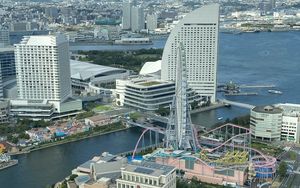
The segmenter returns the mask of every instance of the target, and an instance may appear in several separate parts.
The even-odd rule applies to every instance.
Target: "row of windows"
[[[125,180],[129,181],[142,183],[156,186],[160,183],[156,180],[151,178],[145,177],[143,177],[132,175],[123,174],[122,179]]]
[[[283,122],[283,124],[288,125],[297,125],[297,123],[285,122]]]

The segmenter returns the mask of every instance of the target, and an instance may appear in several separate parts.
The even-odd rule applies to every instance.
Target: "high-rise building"
[[[71,96],[71,81],[70,72],[69,49],[69,45],[67,40],[63,35],[57,34],[59,35],[36,36],[24,37],[20,44],[15,45],[16,70],[17,74],[17,80],[18,98],[26,100],[44,100],[53,101],[53,103],[59,103],[64,101]]]
[[[52,18],[56,18],[58,15],[58,9],[55,7],[46,7],[45,10],[45,15]]]
[[[124,30],[128,30],[131,29],[131,15],[132,3],[130,2],[124,2],[123,5],[123,12],[122,23],[122,27]]]
[[[186,57],[187,77],[188,85],[202,96],[205,97],[212,102],[215,102],[216,98],[217,67],[218,57],[219,10],[219,4],[211,4],[195,10],[184,17],[175,27],[172,31],[166,43],[163,54],[162,61],[162,70],[161,75],[163,80],[176,80],[177,50],[180,42],[184,45],[186,52]]]
[[[7,47],[3,48],[0,48],[0,98],[1,100],[4,96],[4,91],[3,86],[4,88],[4,82],[14,80],[15,78],[16,73],[15,70],[15,62],[14,49],[11,47]]]
[[[0,29],[0,48],[6,47],[10,45],[9,32],[9,30]]]
[[[269,1],[271,9],[277,8],[276,7],[276,0],[271,0]]]
[[[16,75],[15,60],[14,50],[13,47],[7,47],[5,48],[0,48],[0,60],[1,74],[4,79],[11,77],[14,77]]]
[[[133,8],[132,6],[131,13],[131,30],[134,32],[138,32],[145,28],[144,26],[145,26],[144,12],[143,8],[138,6],[134,6]]]
[[[157,14],[148,14],[146,19],[147,23],[147,29],[151,31],[155,30],[157,27]]]

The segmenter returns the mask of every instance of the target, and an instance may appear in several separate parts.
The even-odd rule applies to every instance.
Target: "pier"
[[[239,88],[273,88],[277,86],[273,84],[271,84],[267,85],[269,84],[261,85],[243,85],[245,84],[241,85],[240,84]]]
[[[218,100],[226,105],[227,104],[229,104],[230,105],[239,107],[248,109],[252,109],[256,106],[248,104],[239,102],[232,101],[224,99],[220,99]]]

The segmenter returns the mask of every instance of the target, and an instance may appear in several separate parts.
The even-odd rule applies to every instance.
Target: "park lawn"
[[[104,105],[99,105],[97,106],[92,110],[97,111],[108,111],[114,109],[110,106]]]

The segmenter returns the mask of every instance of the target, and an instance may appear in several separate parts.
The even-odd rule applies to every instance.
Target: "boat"
[[[223,117],[219,117],[216,119],[221,120],[223,119]]]
[[[269,93],[276,94],[282,94],[282,92],[278,90],[268,90]]]
[[[14,159],[10,159],[12,158],[8,155],[6,154],[0,154],[0,170],[2,170],[18,164],[18,160]]]

